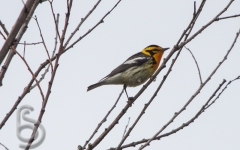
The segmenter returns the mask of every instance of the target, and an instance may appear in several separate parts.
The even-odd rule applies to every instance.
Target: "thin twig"
[[[103,23],[105,18],[114,10],[121,1],[122,0],[119,0],[109,12],[108,12],[101,18],[99,22],[90,29],[83,35],[81,36],[74,42],[64,50],[64,52],[71,48],[81,40],[87,35],[95,29],[99,24]]]
[[[197,67],[200,81],[200,84],[202,84],[202,79],[200,69],[196,59],[190,49],[185,46],[184,46],[190,53],[195,62],[195,63]]]
[[[4,34],[0,31],[0,33],[2,36],[5,41],[6,39],[6,38]]]
[[[88,140],[87,140],[82,148],[85,149],[87,145],[97,132],[102,125],[103,123],[107,121],[107,118],[116,106],[122,95],[124,91],[124,90],[123,88],[119,95],[113,106],[111,108],[102,120],[98,125]]]
[[[24,46],[23,57],[25,60],[25,55],[26,43],[25,45],[26,41],[24,41]]]
[[[55,29],[57,33],[59,39],[60,41],[60,35],[57,23],[57,18],[56,20],[55,14],[53,8],[53,4],[52,6],[53,1],[49,0],[48,0],[50,5],[53,17],[55,26]]]
[[[185,41],[181,43],[178,47],[182,47],[188,43],[192,40],[199,34],[212,24],[213,22],[218,21],[219,16],[222,15],[226,10],[227,12],[227,10],[233,2],[235,0],[230,0],[230,1],[224,9],[219,13],[209,22],[201,28],[196,32],[194,33],[196,34],[194,34],[189,38]]]
[[[7,150],[9,150],[6,146],[1,143],[0,144],[1,145]]]
[[[22,0],[21,0],[24,6],[26,7],[26,5],[24,1]]]
[[[9,33],[6,28],[5,26],[1,21],[0,19],[0,25],[7,36],[8,34],[9,36]]]
[[[176,50],[178,50],[178,46],[179,44],[183,39],[183,38],[186,34],[186,36],[190,35],[186,33],[189,31],[190,32],[192,31],[189,29],[192,29],[195,23],[198,18],[198,17],[202,11],[203,6],[204,7],[206,0],[202,0],[202,1],[199,7],[197,12],[195,14],[187,27],[183,32],[177,43],[176,43],[174,47],[175,47]]]
[[[223,89],[218,95],[210,104],[205,107],[205,110],[209,108],[211,105],[215,103],[218,98],[219,100],[219,98],[221,95],[227,88],[231,83],[239,79],[240,79],[240,76],[236,77],[235,79],[231,80],[227,83]]]
[[[102,0],[98,0],[97,2],[89,12],[84,18],[81,18],[81,20],[77,27],[75,29],[71,34],[70,37],[69,37],[64,45],[65,49],[66,48],[69,42],[75,34],[79,29],[84,22],[86,19],[87,21],[87,19],[93,12],[97,7],[101,1]]]
[[[124,138],[126,131],[128,127],[130,120],[130,116],[128,119],[127,125],[125,127],[124,134],[123,132],[123,137],[121,138]]]
[[[52,62],[50,58],[49,52],[47,48],[46,44],[43,37],[41,29],[39,23],[37,19],[37,16],[35,15],[34,19],[36,22],[39,30],[40,36],[42,40],[42,42],[44,46],[46,52],[49,60],[50,62],[52,72],[53,71],[53,67]]]
[[[18,43],[16,44],[27,45],[33,45],[42,44],[44,42],[34,42],[32,43]],[[14,44],[16,43],[15,41]]]
[[[196,1],[194,1],[194,11],[193,16],[197,15],[196,14]]]
[[[223,20],[223,19],[227,19],[231,18],[240,17],[240,14],[236,14],[238,15],[234,15],[225,17],[217,18],[216,21]]]

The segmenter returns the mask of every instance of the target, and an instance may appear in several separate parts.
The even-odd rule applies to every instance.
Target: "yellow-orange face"
[[[168,48],[163,48],[157,45],[151,45],[147,47],[142,50],[142,54],[143,53],[146,55],[150,56],[154,58],[156,62],[156,65],[154,65],[154,69],[157,69],[161,60],[162,56],[163,55],[165,50],[170,49]]]

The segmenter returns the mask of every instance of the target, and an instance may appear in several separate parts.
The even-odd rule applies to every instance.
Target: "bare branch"
[[[223,89],[218,95],[210,104],[205,107],[205,110],[209,108],[211,106],[213,106],[211,105],[215,103],[218,98],[219,100],[219,98],[221,95],[227,88],[231,83],[239,79],[240,79],[240,76],[236,77],[235,79],[231,80],[227,83]]]
[[[34,79],[32,78],[29,82],[27,86],[28,87],[25,87],[23,92],[17,99],[15,103],[11,109],[6,115],[2,121],[0,125],[0,130],[3,127],[9,118],[16,109],[17,107],[25,96],[29,93],[31,86],[33,83]],[[45,66],[49,64],[49,61],[47,60],[41,64],[40,65],[38,69],[37,70],[34,75],[35,75],[36,78],[38,75]],[[67,51],[65,49],[64,51],[59,54],[58,54],[51,58],[51,61],[55,61],[54,60],[65,52]],[[3,75],[5,74],[1,72],[0,73],[0,82],[3,77],[1,77],[1,75]],[[2,70],[4,70],[4,72],[7,68],[4,66],[6,65],[2,66]],[[58,35],[60,34],[57,31]],[[86,33],[85,37],[87,35]],[[57,24],[56,27],[57,29]]]
[[[238,15],[234,15],[225,17],[217,18],[216,21],[223,20],[223,19],[227,19],[231,18],[240,17],[240,14],[236,14]]]
[[[57,42],[58,38],[57,39],[58,35],[56,31],[55,42],[55,43],[51,58],[53,58],[54,57],[57,46]],[[39,80],[39,84],[45,77],[45,76],[49,70],[50,64],[48,64],[48,65],[43,74],[42,74],[40,79]],[[57,14],[57,28],[58,26],[59,18],[59,14]],[[31,86],[30,90],[31,90],[36,87],[37,84],[36,84],[32,86]]]
[[[9,36],[9,33],[5,27],[5,26],[1,21],[0,19],[0,25],[7,36],[8,34]]]
[[[226,54],[222,60],[213,71],[205,81],[204,83],[200,85],[196,92],[191,97],[183,107],[177,112],[175,112],[174,116],[155,134],[152,138],[147,141],[149,142],[147,142],[138,149],[141,150],[147,146],[148,146],[151,141],[155,138],[174,121],[175,118],[185,110],[186,110],[187,107],[200,92],[202,88],[206,85],[211,78],[212,77],[227,58],[227,57],[233,48],[236,42],[239,35],[240,29],[237,33],[235,38],[229,50],[228,50]]]
[[[87,145],[97,132],[102,125],[103,123],[107,121],[107,118],[116,106],[124,91],[124,90],[123,88],[119,95],[117,99],[112,107],[105,116],[102,120],[98,125],[88,140],[87,140],[82,148],[85,149]]]
[[[155,92],[147,104],[144,105],[144,107],[139,115],[133,124],[129,129],[125,136],[119,144],[116,149],[116,150],[120,149],[121,146],[128,136],[140,119],[145,112],[148,107],[157,95],[157,94],[161,88],[166,79],[172,70],[172,68],[174,65],[177,59],[181,52],[182,48],[180,48],[180,49],[174,59],[173,59],[171,64],[167,72],[156,91]],[[184,37],[185,34],[185,39],[184,39],[185,41],[191,32],[199,15],[200,15],[202,9],[205,3],[205,1],[203,0],[197,11],[197,12],[193,17],[186,29],[181,36],[180,39]],[[146,85],[148,86],[151,82],[151,78],[148,85],[148,83],[143,86],[145,86],[139,91],[142,92],[145,90],[141,91],[143,88],[146,88]],[[156,78],[158,71],[157,71],[152,78],[152,79]],[[159,69],[164,65],[165,68],[165,65],[163,61],[163,63]],[[173,51],[170,52],[169,56],[171,55],[171,52],[175,52]],[[169,57],[168,57],[166,58],[169,59],[171,58]],[[179,39],[178,43],[180,41]],[[164,62],[166,60],[165,58]]]
[[[84,22],[86,19],[87,21],[87,19],[97,7],[101,1],[102,0],[98,0],[97,2],[89,12],[84,18],[81,18],[81,20],[77,27],[76,28],[70,36],[64,45],[65,49],[66,48],[69,42],[75,34],[79,29]]]
[[[33,45],[42,44],[44,42],[34,42],[32,43],[18,43],[16,44],[25,45]],[[15,41],[14,44],[16,43]]]
[[[7,150],[9,150],[7,147],[0,143],[0,145],[1,145]]]
[[[51,91],[52,86],[57,70],[57,69],[59,65],[58,63],[61,55],[60,54],[63,50],[63,44],[65,36],[66,31],[69,23],[70,12],[72,7],[72,1],[74,0],[70,0],[70,2],[67,2],[67,11],[65,21],[65,23],[62,35],[60,39],[60,44],[57,56],[54,67],[54,69],[51,75],[51,79],[50,79],[46,96],[43,102],[42,106],[38,119],[37,123],[34,126],[34,128],[32,132],[31,136],[25,149],[26,150],[28,150],[30,148],[33,141],[38,128],[40,124],[45,111],[45,108],[47,104]]]
[[[2,129],[2,128],[5,124],[14,111],[18,108],[17,107],[25,96],[30,92],[30,88],[34,81],[35,80],[33,76],[31,80],[30,80],[28,84],[24,89],[22,93],[17,99],[10,111],[9,111],[1,122],[0,125],[0,129]],[[40,72],[48,63],[49,62],[45,63],[47,62],[43,63],[39,66],[39,67],[37,71],[35,72],[34,76],[37,77]]]
[[[181,52],[181,50],[180,50],[172,61],[172,63],[167,72],[166,75],[164,75],[163,79],[160,84],[156,90],[153,95],[148,102],[149,103],[146,103],[140,113],[137,118],[134,122],[132,126],[130,127],[128,131],[122,139],[118,145],[116,149],[117,150],[118,150],[122,147],[121,146],[130,134],[131,132],[134,128],[143,115],[144,113],[145,115],[146,110],[148,107],[152,102],[157,95],[157,94],[163,85],[171,71],[172,71],[172,68]]]
[[[165,68],[166,64],[166,63],[174,53],[176,51],[172,50],[165,60],[163,62],[159,68],[149,81],[145,84],[142,88],[134,97],[131,101],[131,102],[126,105],[122,110],[120,113],[115,119],[109,126],[99,137],[95,142],[99,142],[102,140],[121,118],[131,106],[131,105],[144,91],[151,83],[156,77],[163,68]],[[148,105],[147,106],[145,105],[143,109],[139,115],[138,117],[133,124],[129,129],[125,136],[121,141],[116,149],[119,149],[120,147],[129,135],[132,130],[137,123],[140,119],[146,109],[147,109]],[[194,17],[187,28],[187,30],[191,30],[189,31],[190,33],[194,25],[193,22],[193,21],[196,16],[196,19],[199,15],[203,6],[200,6],[198,10],[198,15],[194,16]],[[157,93],[160,89],[165,80],[164,78],[162,82],[160,85],[151,99],[150,98],[149,105],[155,97]],[[169,69],[168,74],[170,73],[171,69],[171,68],[175,62],[179,55],[181,51],[180,49],[177,55],[175,60],[173,60],[173,62],[170,68]],[[185,33],[186,32],[184,32],[180,38],[182,38]],[[93,146],[87,149],[90,149],[95,148]],[[177,49],[177,47],[174,47],[174,49]],[[203,4],[205,3],[203,0]],[[189,25],[193,24],[192,26]],[[164,76],[165,78],[167,77],[165,76]],[[187,34],[186,37],[188,36]],[[94,143],[93,144],[94,146]]]
[[[206,0],[202,0],[202,1],[199,7],[197,12],[195,13],[194,13],[193,17],[188,26],[183,32],[177,43],[175,45],[176,49],[177,48],[179,44],[183,39],[184,36],[187,35],[188,36],[192,29],[195,23],[198,18],[198,17],[202,11],[203,6],[204,7]],[[188,30],[190,32],[187,34]]]
[[[202,83],[202,81],[200,69],[196,59],[190,49],[185,46],[184,46],[190,53],[194,60],[198,70],[200,82],[201,85]]]
[[[25,45],[26,41],[24,41],[24,46],[23,57],[25,60],[25,55],[26,43]]]
[[[46,44],[44,40],[40,26],[37,19],[37,16],[35,16],[34,19],[36,22],[39,30],[40,36],[42,40],[42,42],[44,46],[46,52],[51,66],[51,70],[53,71],[53,67],[52,62],[50,58],[49,52],[47,48]]]
[[[48,0],[51,8],[52,14],[54,19],[55,27],[59,40],[60,40],[60,35],[58,27],[57,23],[58,25],[56,17],[55,18],[55,14],[53,8],[53,4],[52,6],[53,1],[49,0]]]
[[[124,134],[123,132],[123,137],[121,138],[124,138],[126,131],[130,121],[130,116],[128,119],[127,125],[125,127]]]
[[[32,76],[34,79],[39,89],[40,93],[42,97],[42,100],[44,100],[44,96],[42,91],[41,86],[40,86],[38,81],[34,75],[33,72],[25,59],[25,58],[20,55],[16,50],[17,49],[12,48],[12,49],[16,54],[17,52],[17,54],[23,61],[27,67],[29,71],[32,75]]]
[[[169,132],[156,137],[156,138],[152,139],[155,140],[159,140],[164,137],[166,137],[175,133],[186,127],[192,123],[204,112],[205,106],[207,106],[210,101],[216,94],[221,88],[226,81],[227,80],[223,80],[222,82],[215,91],[212,95],[208,100],[200,109],[195,115],[195,116],[185,123],[184,123],[180,126],[177,128],[176,128]],[[151,139],[144,139],[139,141],[138,141],[127,144],[121,147],[121,149],[127,148],[130,147],[134,147],[139,144],[145,143]],[[110,148],[113,149],[115,148]]]
[[[105,14],[96,25],[95,25],[90,29],[83,35],[78,38],[78,39],[65,49],[64,49],[63,53],[64,52],[71,48],[77,43],[81,40],[87,35],[95,29],[99,24],[103,23],[105,18],[114,10],[121,1],[122,0],[119,0],[110,11]]]
[[[219,16],[223,14],[230,6],[234,0],[230,0],[230,1],[224,9],[218,14],[209,22],[200,29],[198,31],[185,41],[180,44],[179,47],[182,47],[188,43],[192,40],[199,34],[214,22],[218,20]]]
[[[7,39],[3,45],[0,51],[0,63],[1,65],[3,61],[9,50],[12,43],[14,42],[15,38],[17,35],[21,27],[24,23],[26,19],[29,14],[31,9],[33,9],[34,2],[39,0],[27,0],[26,5],[23,7],[21,12],[17,20],[16,21],[14,26],[8,36]],[[39,3],[38,1],[37,4]]]
[[[35,10],[39,3],[39,1],[37,0],[28,0],[26,5],[28,5],[28,1],[30,1],[34,2],[32,6],[31,5],[31,9],[23,23],[24,24],[21,24],[21,28],[19,32],[14,29],[13,28],[10,34],[12,33],[12,35],[8,35],[8,39],[11,40],[12,37],[15,33],[16,32],[18,32],[17,34],[17,38],[15,40],[15,35],[13,41],[11,41],[11,43],[9,40],[5,46],[7,46],[9,44],[11,45],[13,42],[14,41],[15,42],[12,47],[16,49],[17,49],[18,44],[21,39],[23,35],[27,29],[28,24]],[[5,62],[4,63],[4,64],[1,69],[0,74],[0,86],[2,86],[2,82],[5,74],[10,64],[12,59],[15,54],[16,53],[12,50],[10,50],[10,51]],[[16,25],[20,25],[19,23],[16,23],[20,20],[17,20],[15,24]],[[19,17],[21,18],[21,13]],[[1,65],[1,61],[0,59],[0,63]],[[9,47],[7,50],[8,51]],[[11,38],[9,38],[10,36]]]
[[[194,11],[193,16],[197,15],[196,14],[196,1],[194,1]]]
[[[5,41],[6,39],[6,38],[4,34],[0,31],[0,33],[2,36]]]

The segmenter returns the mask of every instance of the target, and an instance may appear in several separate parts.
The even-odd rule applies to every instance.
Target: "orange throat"
[[[153,56],[156,62],[156,63],[153,68],[156,70],[158,67],[160,63],[163,53],[164,52],[160,52],[158,53]]]

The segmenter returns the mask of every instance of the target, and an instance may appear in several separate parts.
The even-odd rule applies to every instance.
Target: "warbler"
[[[98,83],[91,85],[87,88],[87,91],[89,91],[100,86],[105,85],[109,85],[114,84],[123,85],[125,91],[128,98],[129,98],[126,89],[126,87],[135,87],[141,85],[151,77],[157,69],[160,63],[162,56],[167,49],[170,49],[168,48],[163,48],[157,45],[150,45],[145,48],[140,52],[135,54],[130,57],[124,62],[116,68],[109,74],[98,82]]]

